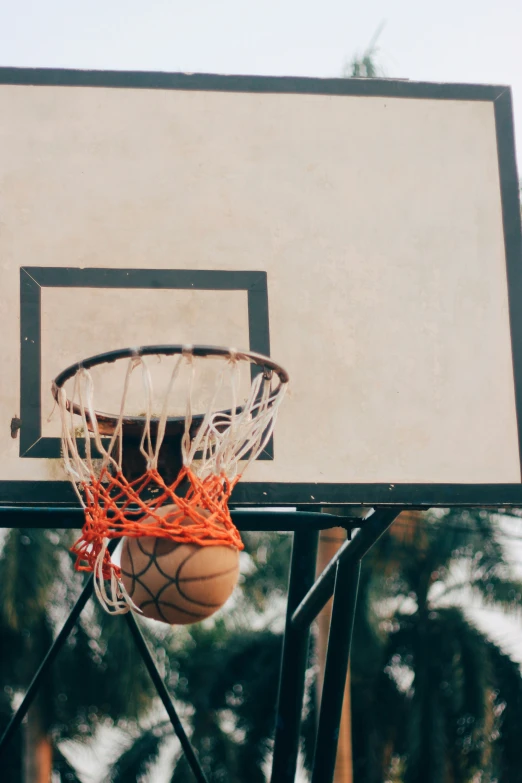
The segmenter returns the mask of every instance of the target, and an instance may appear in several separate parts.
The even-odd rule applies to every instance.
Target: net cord
[[[112,434],[108,440],[101,435],[94,401],[95,389],[90,370],[80,367],[73,377],[70,403],[64,388],[59,388],[58,399],[62,428],[62,452],[65,471],[71,480],[81,505],[86,509],[83,492],[87,491],[105,471],[122,474],[124,424],[127,401],[132,374],[140,368],[145,415],[139,449],[145,460],[148,472],[157,472],[160,450],[165,437],[172,395],[184,363],[190,369],[186,400],[184,431],[181,444],[183,466],[202,481],[213,476],[222,476],[227,483],[236,481],[265,448],[272,435],[281,403],[285,395],[287,384],[280,384],[274,389],[272,372],[259,372],[252,382],[247,398],[240,405],[240,365],[245,359],[231,351],[217,377],[211,401],[195,434],[191,435],[193,420],[193,394],[197,376],[195,358],[188,348],[176,357],[166,388],[154,439],[151,426],[153,415],[153,382],[150,370],[143,356],[133,356],[128,360],[123,386],[119,412]],[[119,570],[112,567],[107,577],[107,563],[111,562],[107,550],[109,538],[104,538],[93,568],[96,595],[106,611],[112,614],[139,611],[126,591],[119,575]],[[216,410],[217,401],[227,382],[230,394],[230,413]],[[79,406],[81,427],[77,426],[78,419],[73,408],[74,402]],[[84,456],[79,452],[83,442]],[[92,453],[95,445],[97,456]]]

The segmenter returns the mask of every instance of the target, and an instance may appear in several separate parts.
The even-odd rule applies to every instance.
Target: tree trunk
[[[351,714],[350,671],[348,667],[339,734],[339,738],[334,779],[334,783],[353,783],[352,745]],[[323,681],[333,597],[325,606],[317,618],[318,630],[317,646],[319,667],[317,683],[318,693],[318,703],[320,703]],[[317,575],[322,571],[346,539],[347,535],[346,530],[342,528],[333,528],[321,532],[319,542],[317,565]]]
[[[45,734],[40,706],[38,697],[29,710],[23,726],[24,732],[23,755],[23,783],[51,783],[52,777],[52,743],[50,737]]]

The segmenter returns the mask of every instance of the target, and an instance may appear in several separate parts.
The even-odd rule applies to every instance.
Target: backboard
[[[74,503],[74,495],[60,464],[59,421],[52,414],[51,380],[66,366],[96,353],[133,345],[170,342],[227,345],[270,355],[291,374],[291,390],[282,408],[271,448],[251,468],[232,496],[233,505],[395,504],[400,506],[521,505],[522,343],[522,297],[520,219],[510,91],[503,87],[425,84],[380,80],[316,79],[14,69],[0,69],[0,288],[2,295],[0,422],[0,503]]]

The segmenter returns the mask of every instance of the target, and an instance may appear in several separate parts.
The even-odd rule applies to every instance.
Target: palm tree
[[[44,681],[22,727],[22,734],[13,743],[2,779],[30,783],[49,783],[53,770],[63,782],[77,779],[73,769],[60,749],[61,741],[75,739],[85,740],[92,737],[100,723],[119,725],[123,719],[135,720],[150,707],[153,689],[131,637],[121,618],[109,618],[93,603],[85,610],[49,675]],[[82,582],[74,571],[68,550],[72,540],[72,532],[35,529],[17,529],[8,531],[0,558],[0,582],[3,588],[3,599],[0,606],[0,665],[3,683],[0,719],[4,728],[12,714],[15,698],[26,690],[66,613],[72,606]]]
[[[369,783],[390,779],[393,769],[398,770],[400,783],[471,783],[475,781],[522,781],[522,748],[518,739],[522,725],[522,678],[519,666],[474,624],[465,608],[471,604],[494,607],[503,612],[518,612],[522,586],[507,562],[495,517],[487,512],[450,512],[443,514],[407,515],[379,542],[367,557],[363,567],[362,596],[355,627],[352,679],[355,762],[357,780]]]
[[[356,54],[343,69],[343,76],[349,78],[375,78],[383,75],[383,70],[378,64],[378,49],[377,44],[386,23],[381,22],[365,50],[362,54]]]

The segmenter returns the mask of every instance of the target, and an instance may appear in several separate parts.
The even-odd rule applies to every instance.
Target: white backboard
[[[509,89],[493,87],[419,84],[373,80],[322,80],[0,69],[0,289],[2,296],[2,379],[0,394],[0,502],[66,503],[74,497],[61,469],[57,417],[52,418],[51,380],[65,366],[94,354],[131,345],[170,342],[226,345],[268,353],[289,371],[292,388],[280,412],[271,455],[253,464],[232,498],[236,504],[307,504],[522,505],[519,419],[522,403],[520,220]]]

